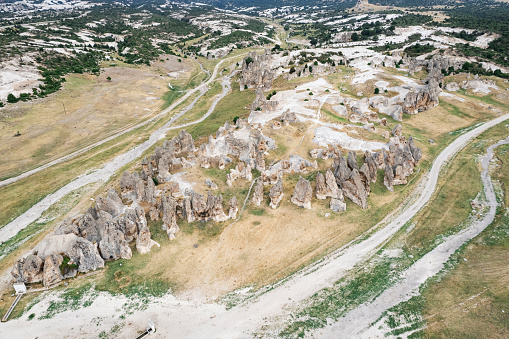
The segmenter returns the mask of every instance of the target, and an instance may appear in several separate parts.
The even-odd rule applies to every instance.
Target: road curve
[[[447,238],[439,245],[418,260],[410,267],[401,274],[401,281],[386,290],[374,300],[363,304],[349,312],[335,323],[319,330],[320,334],[314,334],[315,338],[333,338],[368,337],[373,338],[384,337],[385,333],[379,329],[381,323],[376,323],[383,315],[385,311],[399,304],[408,300],[413,296],[419,294],[419,287],[432,277],[440,272],[450,257],[454,253],[464,244],[478,235],[494,221],[498,204],[492,182],[489,175],[489,165],[493,157],[493,150],[501,145],[509,144],[509,136],[507,138],[489,147],[486,154],[481,160],[483,171],[481,175],[485,194],[489,209],[482,219],[476,220],[467,228]]]
[[[424,177],[419,186],[418,198],[409,206],[402,209],[383,227],[375,226],[376,232],[364,240],[360,241],[360,237],[340,249],[327,258],[302,270],[269,291],[261,295],[254,301],[239,305],[224,313],[220,314],[211,321],[196,328],[189,335],[196,338],[222,338],[229,337],[233,338],[251,336],[251,331],[260,327],[264,324],[267,318],[274,317],[286,313],[286,309],[296,306],[301,302],[324,288],[329,287],[357,265],[368,259],[421,209],[427,204],[436,188],[439,175],[442,168],[453,156],[467,145],[471,140],[490,128],[504,121],[509,119],[509,114],[506,114],[483,124],[457,138],[440,153],[433,163],[431,169]]]
[[[53,193],[48,195],[14,220],[0,229],[0,244],[12,238],[20,231],[38,219],[47,209],[66,195],[75,190],[91,183],[107,180],[119,169],[130,162],[139,157],[148,149],[158,141],[163,138],[169,130],[183,128],[203,121],[211,114],[219,101],[230,92],[230,78],[236,73],[234,72],[222,80],[223,91],[217,96],[206,114],[198,120],[177,126],[172,126],[174,122],[190,110],[194,105],[198,99],[197,98],[181,112],[173,117],[162,127],[152,133],[148,140],[111,160],[101,168],[85,175],[80,176]],[[219,69],[224,62],[228,60],[240,56],[236,56],[221,60],[215,67],[212,75],[209,80],[188,93],[183,97],[169,107],[164,111],[169,111],[173,109],[197,91],[201,91],[200,97],[208,90],[208,85],[215,80]]]
[[[215,80],[220,65],[225,61],[234,57],[230,57],[219,62],[214,69],[212,76],[208,80],[203,82],[193,89],[188,91],[185,95],[176,101],[158,114],[151,118],[126,128],[122,128],[116,131],[111,135],[94,143],[84,147],[78,150],[39,166],[31,170],[25,172],[17,176],[0,181],[0,187],[6,186],[53,166],[72,159],[88,151],[138,128],[139,128],[154,122],[166,115],[191,96],[197,92],[201,92],[202,96],[210,83]],[[205,70],[202,65],[198,63],[202,71],[210,75],[210,72]]]

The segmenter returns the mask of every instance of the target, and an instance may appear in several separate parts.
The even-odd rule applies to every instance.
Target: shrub
[[[63,260],[59,267],[62,274],[64,275],[70,271],[73,270],[78,269],[78,265],[74,263],[70,263],[70,257],[64,255]]]
[[[9,95],[8,93],[7,100],[10,103],[16,103],[19,99],[15,97],[11,92]]]
[[[159,185],[157,177],[152,177],[152,179],[154,183],[156,186]]]
[[[380,91],[379,88],[375,88],[374,93],[375,94],[379,94]]]

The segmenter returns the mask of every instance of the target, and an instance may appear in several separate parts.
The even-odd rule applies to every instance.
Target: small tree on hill
[[[8,93],[7,100],[10,103],[15,103],[19,100],[11,93],[9,95]]]

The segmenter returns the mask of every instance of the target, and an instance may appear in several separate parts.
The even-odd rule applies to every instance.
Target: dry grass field
[[[426,320],[427,327],[424,331],[424,337],[431,338],[501,338],[509,336],[509,322],[507,314],[509,307],[509,272],[507,264],[509,257],[509,241],[508,232],[509,223],[506,203],[497,214],[495,222],[461,251],[453,270],[442,279],[431,284],[422,292],[425,300],[423,314]],[[509,160],[508,146],[501,146],[497,151],[498,167],[491,176],[502,183],[503,191],[505,197],[509,196],[509,189],[507,177]],[[507,126],[498,126],[488,133],[482,140],[499,140],[507,136]],[[484,149],[481,142],[476,142],[472,148],[480,147]]]
[[[181,77],[185,78],[189,76],[194,66],[192,61],[170,64],[169,60],[164,63],[159,62],[153,67],[126,67],[121,65],[104,68],[100,76],[71,74],[67,76],[63,89],[47,98],[8,106],[0,111],[0,156],[3,160],[0,164],[0,178],[6,178],[18,174],[104,138],[114,131],[140,122],[158,113],[163,102],[163,96],[169,89],[167,84],[173,80],[162,71],[174,71],[178,66],[181,71]],[[13,136],[19,131],[21,136]]]

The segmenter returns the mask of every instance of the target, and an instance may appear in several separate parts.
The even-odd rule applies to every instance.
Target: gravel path
[[[53,193],[47,196],[11,222],[0,229],[0,243],[3,243],[16,235],[20,231],[38,219],[47,209],[66,195],[75,190],[86,185],[96,182],[108,180],[117,170],[139,157],[154,144],[165,137],[167,132],[171,130],[183,128],[204,121],[214,110],[218,102],[228,94],[231,89],[230,85],[230,81],[235,72],[223,78],[222,83],[223,89],[221,93],[217,95],[207,113],[198,120],[177,126],[171,125],[191,109],[201,96],[205,94],[208,90],[208,85],[214,81],[222,64],[232,58],[227,58],[218,63],[215,67],[212,75],[209,80],[196,88],[190,91],[183,97],[178,100],[160,114],[169,112],[187,99],[196,92],[200,91],[200,95],[188,106],[178,114],[173,117],[161,128],[153,132],[148,140],[123,154],[118,156],[99,169],[79,177]]]
[[[487,153],[481,160],[483,171],[481,175],[489,210],[482,219],[475,222],[467,228],[454,235],[449,237],[441,244],[418,260],[402,274],[402,280],[398,283],[385,291],[377,298],[371,302],[363,304],[350,312],[335,323],[320,331],[320,335],[315,335],[316,338],[345,338],[358,337],[373,338],[384,337],[383,330],[379,330],[379,325],[373,326],[385,311],[419,294],[419,287],[429,279],[440,272],[452,254],[456,252],[460,246],[477,236],[494,221],[496,210],[498,205],[492,183],[489,174],[489,165],[493,157],[493,150],[501,145],[509,144],[509,137],[487,148]]]

